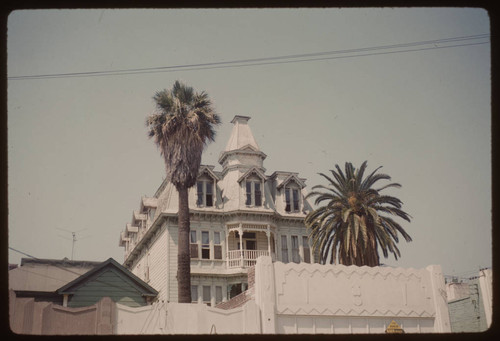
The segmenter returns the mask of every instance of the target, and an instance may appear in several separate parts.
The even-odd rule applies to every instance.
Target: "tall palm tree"
[[[377,173],[379,167],[363,179],[367,164],[366,160],[359,169],[355,169],[351,163],[345,162],[345,175],[337,164],[335,170],[330,170],[333,178],[321,173],[319,174],[329,182],[328,186],[320,185],[314,186],[308,197],[316,197],[315,204],[326,203],[311,212],[305,217],[305,224],[310,230],[310,237],[313,249],[319,258],[320,263],[324,264],[329,260],[330,264],[338,263],[346,265],[361,265],[376,266],[380,265],[378,247],[382,250],[384,257],[388,258],[388,251],[392,253],[397,261],[400,256],[400,252],[396,245],[399,241],[398,232],[402,235],[407,242],[412,240],[399,223],[384,214],[396,216],[410,222],[410,216],[401,209],[402,203],[399,199],[379,193],[385,189],[391,187],[402,187],[397,183],[390,183],[376,189],[372,188],[378,180],[391,180],[389,175]]]
[[[194,91],[193,88],[176,81],[171,90],[158,91],[153,98],[156,104],[156,111],[151,115],[147,117],[146,124],[148,131],[148,137],[153,138],[165,162],[167,181],[171,182],[177,190],[179,199],[178,222],[178,268],[177,272],[178,290],[178,299],[180,303],[191,303],[191,287],[189,241],[190,222],[188,200],[188,189],[196,184],[197,177],[201,161],[202,152],[206,144],[214,140],[216,133],[214,129],[216,125],[220,124],[220,119],[213,107],[208,95],[204,92],[199,93]]]

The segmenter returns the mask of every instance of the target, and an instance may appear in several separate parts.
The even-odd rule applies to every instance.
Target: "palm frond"
[[[323,205],[307,214],[305,223],[310,232],[312,247],[319,254],[321,263],[338,261],[342,264],[368,265],[373,266],[379,264],[379,249],[386,258],[390,252],[397,258],[401,256],[396,244],[399,240],[400,233],[408,243],[412,239],[401,225],[388,216],[398,217],[410,222],[411,216],[402,210],[402,202],[398,198],[387,195],[381,195],[380,191],[389,188],[401,188],[399,183],[390,183],[375,189],[371,186],[382,180],[390,181],[391,177],[386,174],[376,173],[381,167],[377,168],[366,177],[364,177],[367,166],[366,160],[357,170],[351,163],[346,162],[343,171],[337,164],[331,172],[331,176],[319,173],[329,183],[325,185],[316,185],[307,198],[314,197],[316,205]],[[380,215],[384,213],[390,216]]]

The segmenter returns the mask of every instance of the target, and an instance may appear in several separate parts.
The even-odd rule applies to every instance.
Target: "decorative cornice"
[[[267,156],[264,152],[260,151],[252,150],[246,149],[248,148],[244,148],[242,149],[238,149],[221,152],[218,162],[222,165],[228,156],[235,154],[252,155],[258,156],[263,160],[265,160]]]

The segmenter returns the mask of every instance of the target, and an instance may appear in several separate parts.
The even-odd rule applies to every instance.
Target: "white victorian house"
[[[225,149],[218,160],[223,170],[217,171],[214,166],[201,165],[197,185],[189,190],[190,224],[192,298],[194,302],[203,302],[214,306],[237,295],[248,287],[247,269],[255,264],[257,258],[262,255],[271,256],[272,260],[281,262],[310,263],[314,256],[308,242],[308,234],[304,225],[304,218],[311,207],[305,199],[305,180],[295,172],[277,171],[268,176],[263,165],[266,155],[258,146],[248,124],[250,117],[236,115],[231,122],[233,126],[231,135]],[[125,248],[124,266],[159,292],[158,299],[167,302],[177,302],[177,229],[178,193],[173,185],[164,180],[153,197],[142,197],[139,211],[133,211],[132,220],[121,233],[119,245]]]

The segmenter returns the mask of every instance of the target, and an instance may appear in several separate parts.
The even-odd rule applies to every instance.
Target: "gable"
[[[212,169],[215,167],[211,166],[202,165],[199,170],[198,177],[199,180],[203,179],[214,180],[216,183],[219,179],[219,177],[214,173]]]
[[[304,189],[302,188],[306,187],[305,183],[294,174],[291,174],[277,186],[277,189],[280,189],[291,184],[296,184],[299,189]]]
[[[147,300],[140,288],[114,268],[108,267],[103,270],[88,280],[81,283],[73,289],[73,292],[68,302],[68,307],[80,307],[92,305],[98,302],[104,297],[110,297],[114,302],[133,307],[143,306],[147,304]]]
[[[116,262],[114,259],[110,258],[94,269],[89,271],[57,290],[58,294],[67,294],[72,295],[82,288],[89,286],[89,283],[96,282],[98,287],[102,289],[107,288],[114,288],[116,289],[126,287],[132,288],[142,296],[154,296],[158,295],[158,292],[128,270]],[[107,273],[104,277],[100,277]],[[92,283],[91,287],[94,286]]]
[[[238,179],[238,183],[239,183],[249,178],[257,178],[265,182],[266,178],[265,174],[256,167],[252,167],[246,172]]]

